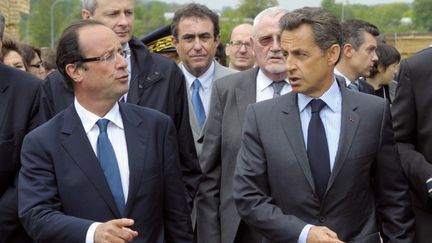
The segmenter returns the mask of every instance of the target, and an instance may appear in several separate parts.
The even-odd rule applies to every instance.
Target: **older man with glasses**
[[[234,27],[232,31],[230,40],[227,44],[225,50],[226,54],[229,58],[229,68],[240,71],[246,70],[251,68],[254,66],[255,62],[254,52],[251,45],[253,32],[253,28],[251,24],[241,24],[235,27]]]

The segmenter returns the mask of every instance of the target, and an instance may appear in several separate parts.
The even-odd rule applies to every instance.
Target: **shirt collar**
[[[333,82],[329,89],[320,97],[317,97],[318,98],[324,101],[329,108],[334,112],[336,112],[341,109],[340,108],[341,100],[341,96],[340,89],[337,82],[335,78],[333,78]],[[299,111],[302,112],[307,106],[311,100],[315,98],[315,97],[311,97],[300,93],[298,93],[298,103]]]
[[[265,75],[260,68],[257,75],[257,91],[261,92],[262,91],[272,84],[274,80],[272,80]],[[286,81],[288,85],[289,84],[286,79],[285,78],[285,83]]]
[[[353,81],[348,78],[343,74],[335,68],[334,71],[334,73],[338,75],[343,77],[345,79],[345,83],[348,88],[348,85],[355,82],[355,80]]]
[[[75,108],[82,123],[86,134],[94,127],[96,123],[102,117],[100,117],[84,108],[83,106],[79,104],[78,100],[75,97],[74,102]],[[103,118],[107,119],[113,123],[113,124],[122,129],[124,129],[123,125],[123,121],[120,112],[118,102],[116,102],[114,106],[111,109]]]
[[[186,79],[189,89],[190,89],[195,79],[199,79],[200,82],[203,89],[210,89],[212,86],[212,82],[214,74],[215,68],[215,63],[214,59],[211,63],[210,67],[200,76],[198,77],[196,77],[189,72],[188,71],[184,66],[182,63],[180,66]]]

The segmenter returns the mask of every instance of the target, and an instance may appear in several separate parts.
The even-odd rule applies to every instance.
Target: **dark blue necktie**
[[[320,99],[313,99],[309,104],[311,108],[312,113],[311,118],[308,129],[307,148],[307,153],[311,169],[312,175],[314,179],[315,186],[318,196],[322,199],[325,192],[330,175],[330,163],[328,147],[325,131],[322,121],[320,117],[320,111],[326,104]]]
[[[192,84],[192,102],[194,109],[200,128],[202,128],[204,124],[206,117],[205,112],[201,98],[199,94],[199,90],[201,86],[201,84],[199,80],[197,79],[196,78]]]
[[[114,198],[118,209],[121,215],[125,214],[124,213],[125,205],[125,200],[123,191],[122,186],[120,173],[119,168],[114,150],[110,141],[107,134],[107,125],[109,120],[105,119],[101,119],[96,122],[100,130],[97,142],[97,156],[99,160],[107,181],[109,185]]]

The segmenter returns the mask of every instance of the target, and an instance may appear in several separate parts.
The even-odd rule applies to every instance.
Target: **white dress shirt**
[[[118,162],[122,186],[123,191],[125,198],[125,205],[128,196],[129,182],[129,168],[126,141],[122,117],[120,112],[118,102],[114,106],[103,118],[110,120],[107,127],[107,133],[116,155],[117,162]],[[96,123],[101,117],[98,116],[85,109],[84,107],[80,105],[75,97],[74,102],[75,108],[81,121],[90,143],[95,154],[97,157],[97,141],[99,134],[99,128]],[[96,228],[100,223],[93,223],[88,229],[86,237],[86,243],[94,243],[94,235]]]
[[[342,98],[337,81],[334,79],[333,83],[329,89],[319,98],[327,104],[320,110],[320,116],[324,126],[329,150],[330,170],[332,171],[334,165],[339,142],[341,125],[342,102]],[[300,93],[297,95],[298,101],[298,108],[300,113],[300,117],[303,135],[306,149],[307,149],[308,128],[311,117],[311,109],[308,104],[313,98]],[[314,225],[308,224],[302,230],[297,243],[305,243],[310,229]]]
[[[358,81],[355,80],[353,81],[348,78],[343,74],[335,68],[334,70],[334,74],[336,74],[343,77],[345,80],[346,87],[347,87],[352,83],[357,83],[358,85]]]
[[[273,98],[274,91],[272,86],[270,85],[272,84],[274,80],[269,79],[259,68],[256,81],[257,81],[256,98],[256,102],[267,100]],[[280,93],[282,95],[289,93],[292,89],[287,79],[285,79],[286,85],[284,85]]]
[[[203,104],[206,117],[208,116],[211,94],[212,87],[214,80],[215,65],[213,60],[209,68],[200,77],[196,77],[187,71],[183,64],[179,65],[182,70],[186,80],[188,89],[191,98],[192,94],[192,85],[196,78],[200,81],[201,85],[199,92],[200,97]]]

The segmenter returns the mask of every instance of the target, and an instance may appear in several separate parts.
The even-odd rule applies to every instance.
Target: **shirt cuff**
[[[96,222],[94,223],[92,223],[89,228],[86,235],[85,243],[94,243],[94,239],[95,231],[97,227],[98,226],[102,223]]]
[[[299,237],[297,243],[306,243],[307,241],[307,237],[310,230],[313,225],[309,224],[308,224],[306,225],[305,225],[301,232]]]

